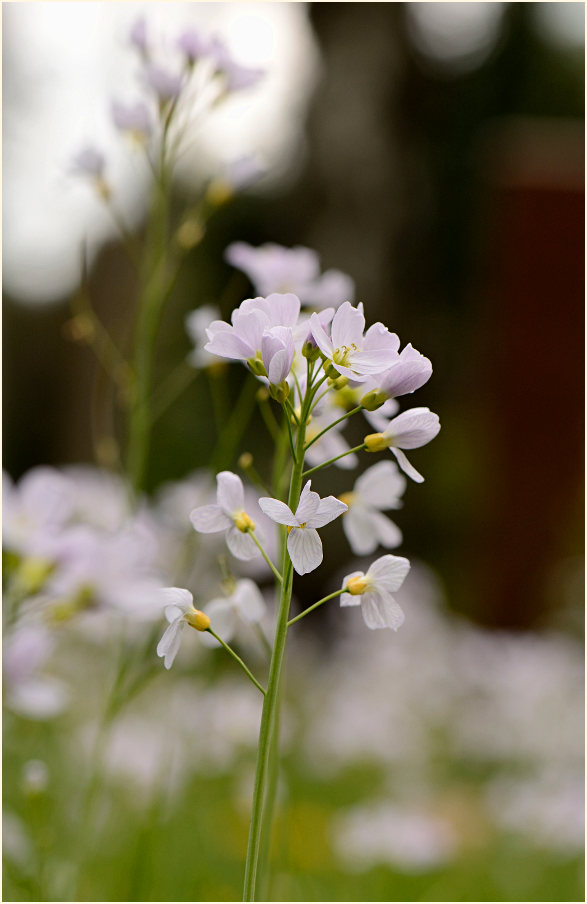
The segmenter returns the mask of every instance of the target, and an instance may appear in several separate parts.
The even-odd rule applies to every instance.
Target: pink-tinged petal
[[[427,408],[420,407],[406,410],[392,420],[385,431],[386,435],[393,439],[393,446],[404,449],[418,448],[426,444],[436,436],[440,429],[439,417]]]
[[[250,349],[249,357],[261,349],[261,343],[264,330],[269,326],[268,319],[265,313],[258,309],[253,309],[248,312],[237,310],[233,312],[233,320],[235,332]]]
[[[294,293],[271,293],[266,299],[268,307],[271,326],[281,326],[293,328],[296,324],[300,309],[300,300]]]
[[[380,510],[401,508],[400,496],[404,493],[406,486],[406,480],[400,473],[395,463],[388,460],[382,460],[368,469],[357,479],[354,489],[359,496],[361,500]]]
[[[390,332],[386,326],[380,322],[376,322],[366,331],[362,346],[364,350],[369,351],[381,350],[387,352],[391,363],[398,359],[398,354],[400,342],[397,335]]]
[[[165,610],[168,621],[173,620],[167,615],[168,608],[176,608],[179,612],[183,614],[193,607],[193,596],[189,590],[183,588],[172,587],[168,588],[163,588],[158,592],[166,608]]]
[[[307,519],[307,525],[311,528],[319,528],[324,526],[338,517],[348,510],[348,506],[339,499],[331,495],[320,500],[319,506],[316,511],[311,517]]]
[[[226,543],[231,553],[238,559],[245,561],[255,558],[261,555],[255,543],[249,535],[232,526],[226,533]]]
[[[398,526],[386,516],[376,510],[372,510],[372,521],[379,544],[386,548],[395,548],[401,544],[403,538],[402,533]]]
[[[308,480],[305,485],[301,493],[297,509],[295,514],[298,524],[303,524],[309,521],[318,510],[320,503],[320,499],[319,494],[311,490],[311,480]]]
[[[265,601],[257,585],[250,579],[246,578],[239,581],[230,599],[233,606],[245,620],[250,623],[257,623],[264,617],[267,608]]]
[[[340,598],[340,603],[341,607],[359,606],[361,602],[360,595],[355,594],[343,593]],[[358,577],[364,577],[364,572],[359,571],[348,574],[343,580],[342,585],[343,589],[351,579]]]
[[[371,516],[371,510],[358,503],[352,505],[347,513],[343,516],[342,526],[352,551],[356,555],[368,555],[374,552],[378,545],[378,538],[376,528]]]
[[[333,347],[335,348],[350,347],[354,345],[360,348],[363,342],[363,333],[365,325],[365,320],[361,308],[355,308],[348,302],[344,302],[337,310],[332,322],[331,334]]]
[[[389,595],[383,592],[370,591],[362,595],[361,600],[363,617],[366,624],[370,629],[390,628],[397,631],[404,621],[404,614],[397,602]]]
[[[262,511],[275,522],[293,527],[299,526],[298,520],[285,503],[270,497],[260,497],[258,504]]]
[[[232,521],[218,505],[206,505],[194,509],[190,514],[190,520],[195,530],[204,533],[213,533],[225,530],[232,525]]]
[[[214,333],[204,347],[204,350],[220,357],[236,360],[246,360],[254,354],[249,345],[234,333],[230,326],[227,330],[220,330]]]
[[[269,364],[269,367],[266,366],[268,378],[271,384],[277,385],[284,381],[289,374],[293,360],[293,350],[282,349],[274,354]]]
[[[432,365],[430,361],[414,349],[409,344],[402,352],[398,360],[382,377],[380,381],[380,388],[391,397],[407,394],[415,391],[427,382],[432,373]]]
[[[157,647],[157,655],[164,658],[164,665],[166,669],[170,669],[175,659],[180,646],[182,633],[186,623],[183,618],[180,618],[170,624],[164,633]]]
[[[346,301],[353,302],[355,293],[354,281],[349,276],[338,270],[330,269],[323,274],[316,282],[305,290],[303,300],[304,304],[322,308],[328,305],[338,306]]]
[[[401,587],[410,569],[410,561],[404,557],[396,556],[389,554],[379,558],[372,563],[366,575],[377,587],[389,592],[395,592]]]
[[[402,471],[413,480],[418,483],[424,482],[424,478],[415,468],[401,450],[394,447],[390,447],[390,450],[395,457]]]
[[[341,434],[337,428],[333,428],[306,451],[305,456],[308,462],[312,466],[316,466],[349,450],[350,446]],[[335,466],[344,469],[351,469],[357,466],[358,462],[357,456],[353,453],[342,458],[335,462]]]
[[[393,364],[393,354],[383,348],[378,348],[367,350],[363,349],[356,352],[351,356],[350,361],[351,366],[358,375],[377,374],[388,369]]]
[[[218,473],[217,478],[217,500],[220,507],[228,516],[244,509],[244,489],[240,477],[232,472],[228,471],[223,471]]]
[[[287,544],[288,551],[294,568],[297,573],[301,575],[308,573],[314,570],[321,564],[323,557],[323,552],[321,540],[316,530],[305,528],[293,528],[290,532],[288,537]]]
[[[321,323],[319,315],[315,313],[310,317],[310,329],[317,346],[324,355],[328,358],[332,358],[334,347],[331,340],[328,336]]]

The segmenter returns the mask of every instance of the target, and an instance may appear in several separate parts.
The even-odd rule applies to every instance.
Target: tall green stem
[[[243,901],[255,901],[259,882],[259,866],[263,823],[270,824],[271,815],[265,806],[270,775],[271,746],[278,743],[275,733],[279,704],[279,693],[293,583],[293,567],[284,544],[281,591],[277,624],[267,687],[261,719],[255,781],[244,880]],[[290,483],[288,506],[295,511],[301,492],[306,424],[312,393],[308,391],[302,410],[296,440],[296,457]]]

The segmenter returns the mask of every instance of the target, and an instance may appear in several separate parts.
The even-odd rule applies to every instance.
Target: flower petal
[[[205,505],[194,509],[190,514],[190,520],[195,530],[199,532],[208,533],[212,533],[225,530],[232,525],[232,521],[218,505]]]
[[[299,525],[309,521],[318,510],[320,503],[320,499],[319,494],[311,490],[311,480],[308,480],[305,485],[301,493],[295,515]],[[316,526],[312,524],[309,527]]]
[[[408,459],[402,451],[392,446],[390,450],[395,456],[402,471],[413,480],[418,483],[424,482],[424,478],[411,464]]]
[[[229,642],[233,636],[236,625],[236,615],[233,607],[230,601],[224,598],[219,598],[211,601],[205,608],[205,613],[210,619],[211,623],[211,627],[224,641]],[[204,645],[210,648],[221,646],[217,640],[208,632],[199,632],[199,638]]]
[[[309,528],[319,528],[329,523],[348,510],[348,506],[339,499],[331,495],[320,500],[318,508],[315,514],[308,518],[306,523]]]
[[[332,358],[334,348],[331,340],[328,336],[321,323],[319,315],[315,313],[310,317],[310,327],[312,335],[320,351],[328,358]]]
[[[264,513],[274,521],[278,523],[294,527],[299,526],[299,522],[286,504],[270,497],[261,497],[258,502],[259,506]]]
[[[378,543],[385,548],[395,548],[401,544],[403,538],[402,533],[398,526],[386,516],[374,509],[371,516]]]
[[[323,557],[323,552],[321,540],[316,530],[309,528],[293,528],[289,534],[287,542],[288,551],[294,568],[297,573],[301,575],[312,571],[318,567],[322,561]]]
[[[440,424],[438,416],[427,408],[421,407],[406,410],[392,420],[384,433],[393,439],[392,446],[404,449],[417,448],[426,444],[434,438],[440,430]]]
[[[227,532],[225,537],[227,545],[231,553],[237,558],[244,561],[252,559],[260,555],[260,552],[252,539],[248,534],[244,533],[234,526],[231,526]]]
[[[166,669],[170,669],[178,652],[181,641],[181,636],[186,623],[182,616],[169,625],[161,638],[157,647],[157,655],[164,658],[164,665]]]
[[[334,349],[345,347],[350,347],[354,345],[360,348],[363,343],[363,333],[365,325],[365,319],[361,309],[353,307],[347,300],[338,308],[332,322],[331,332],[332,342]]]
[[[406,577],[410,569],[410,561],[404,557],[388,554],[379,558],[372,563],[367,573],[368,578],[373,581],[375,586],[389,592],[393,592],[399,589]]]
[[[361,596],[356,594],[342,593],[340,599],[340,603],[341,607],[359,606],[361,602]],[[342,587],[345,587],[352,578],[364,576],[364,572],[358,571],[350,574],[345,577],[342,583]]]
[[[217,498],[218,504],[227,515],[231,515],[244,509],[244,490],[242,482],[239,476],[229,471],[223,471],[218,473],[217,478]]]
[[[373,510],[359,503],[354,503],[343,517],[342,526],[352,551],[356,555],[368,555],[376,550],[378,543],[378,537],[375,525],[371,516]]]
[[[230,599],[233,606],[243,618],[246,622],[253,623],[259,622],[263,617],[266,611],[266,604],[262,594],[255,582],[247,578],[245,578],[237,582],[236,588]]]
[[[403,612],[399,605],[392,596],[384,592],[369,591],[361,596],[363,618],[366,624],[370,629],[389,628],[396,630],[403,624],[405,617]]]
[[[175,608],[182,614],[184,614],[193,607],[193,595],[189,590],[182,588],[170,587],[168,588],[162,588],[159,592],[165,606],[166,617],[171,621],[167,614],[168,609]]]
[[[354,490],[359,496],[362,501],[379,510],[394,509],[401,507],[400,497],[404,493],[406,486],[406,480],[399,471],[396,464],[389,460],[382,460],[369,468],[356,480]]]

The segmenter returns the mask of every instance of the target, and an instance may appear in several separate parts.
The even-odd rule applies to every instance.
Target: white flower
[[[387,517],[382,514],[382,510],[401,508],[400,498],[406,488],[406,480],[399,472],[394,462],[385,459],[367,470],[358,478],[352,491],[341,495],[341,500],[348,505],[348,510],[343,517],[342,526],[352,550],[357,555],[367,555],[375,551],[378,545],[390,548],[398,546],[402,540],[402,534],[398,527]]]
[[[311,481],[309,480],[302,491],[295,515],[285,503],[269,497],[262,497],[259,501],[260,508],[275,522],[286,525],[290,528],[288,532],[287,547],[295,571],[301,575],[312,571],[321,564],[323,556],[322,544],[316,529],[324,526],[347,510],[347,505],[331,495],[321,500],[319,495],[311,490]]]
[[[197,368],[204,368],[220,362],[221,358],[206,351],[204,347],[208,340],[206,331],[212,322],[219,318],[220,310],[214,305],[203,305],[188,313],[185,319],[186,330],[195,347],[187,358],[188,363]]]
[[[384,628],[388,627],[396,631],[404,622],[404,613],[391,594],[400,588],[410,568],[410,562],[405,558],[388,554],[374,561],[366,573],[354,572],[345,578],[342,585],[347,592],[341,593],[340,606],[352,606],[361,605],[364,621],[370,629]]]
[[[202,612],[194,608],[192,595],[188,590],[174,587],[162,589],[161,594],[166,601],[165,614],[169,625],[161,638],[157,647],[157,656],[164,658],[165,669],[170,669],[173,663],[180,646],[182,632],[187,624],[199,631],[205,632],[211,623],[209,617]]]
[[[256,557],[260,554],[248,531],[255,528],[254,522],[244,510],[244,489],[241,479],[235,474],[229,471],[222,471],[217,476],[217,504],[198,507],[191,512],[190,519],[196,531],[203,533],[214,533],[226,530],[226,541],[229,549],[236,558],[245,560]]]
[[[424,480],[421,474],[414,468],[401,450],[417,448],[426,444],[436,436],[440,429],[439,417],[427,408],[421,407],[407,410],[394,418],[382,432],[371,434],[365,437],[366,452],[377,452],[389,448],[396,458],[400,467],[410,478],[419,483]]]
[[[238,581],[229,595],[225,597],[212,600],[206,607],[205,612],[214,624],[214,630],[226,641],[230,641],[238,627],[239,622],[254,624],[260,622],[266,611],[265,601],[257,585],[251,579],[245,578]],[[201,639],[205,646],[215,647],[219,645],[217,640],[208,633],[202,633]]]

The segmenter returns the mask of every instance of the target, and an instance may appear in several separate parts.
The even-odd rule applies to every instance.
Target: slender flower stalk
[[[243,661],[229,645],[219,636],[214,631],[210,626],[207,630],[221,645],[241,667],[252,682],[263,695],[265,695],[266,691],[254,676]]]
[[[334,592],[321,599],[293,618],[288,621],[288,627],[299,621],[308,614],[330,600],[346,592],[346,586],[341,589]]]

